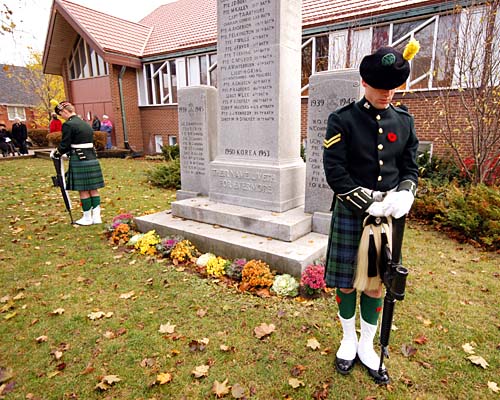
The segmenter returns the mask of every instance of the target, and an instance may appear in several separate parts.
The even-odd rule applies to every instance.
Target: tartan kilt
[[[343,288],[352,288],[353,286],[358,248],[362,233],[364,216],[357,216],[344,206],[340,201],[336,201],[331,221],[329,239],[327,249],[327,253],[325,273],[325,280],[328,287]]]
[[[99,161],[95,159],[80,160],[76,155],[70,155],[69,168],[66,175],[67,187],[68,190],[83,191],[101,188],[105,186],[102,172]]]

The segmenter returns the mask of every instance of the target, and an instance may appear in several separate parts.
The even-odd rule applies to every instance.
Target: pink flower
[[[311,288],[309,289],[318,290],[326,287],[325,279],[324,281],[325,267],[322,265],[316,265],[312,264],[307,266],[302,273],[301,280],[301,286],[305,286]]]

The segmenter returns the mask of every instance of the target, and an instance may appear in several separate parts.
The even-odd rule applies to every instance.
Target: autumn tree
[[[60,76],[52,75],[43,73],[42,58],[42,53],[30,50],[30,58],[23,73],[16,73],[14,69],[10,76],[12,79],[16,79],[29,91],[34,94],[39,101],[35,109],[35,117],[34,121],[37,126],[47,126],[51,118],[52,108],[49,100],[54,99],[60,101],[65,98],[65,94],[63,81]]]
[[[7,33],[13,33],[14,29],[16,25],[12,18],[13,13],[8,6],[4,3],[2,3],[2,5],[0,9],[0,35],[3,35]]]
[[[453,73],[451,90],[440,90],[434,102],[439,117],[437,121],[440,135],[451,150],[458,165],[473,184],[490,183],[497,179],[500,166],[500,64],[500,17],[498,13],[500,0],[482,2],[466,9],[457,6],[454,11],[458,22],[454,31],[450,31],[446,42],[439,45],[446,55],[447,62],[452,64]],[[436,70],[435,75],[443,72]]]

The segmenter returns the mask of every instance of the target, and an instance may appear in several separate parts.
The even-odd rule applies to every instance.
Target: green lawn
[[[228,399],[240,396],[239,392],[252,399],[480,399],[499,398],[494,383],[500,385],[500,309],[498,299],[500,288],[500,255],[481,251],[453,241],[440,233],[411,224],[407,229],[403,255],[410,272],[405,300],[396,304],[395,329],[391,334],[390,359],[385,361],[393,382],[389,387],[376,387],[359,365],[347,378],[334,372],[333,361],[341,333],[332,296],[308,302],[274,297],[263,299],[188,273],[165,262],[112,248],[103,237],[104,226],[71,227],[58,190],[51,186],[52,164],[49,160],[21,158],[0,163],[0,217],[0,398],[15,399],[210,399],[215,381],[234,387],[235,395],[227,394]],[[158,164],[152,161],[103,159],[102,164],[107,185],[101,192],[104,222],[110,222],[113,216],[126,211],[136,215],[168,209],[176,193],[151,187],[145,180],[144,171]],[[489,365],[486,369],[472,363],[463,347],[467,342]],[[275,332],[261,340],[255,338],[253,330],[262,323],[275,324]],[[104,392],[95,387],[110,374],[120,379]],[[207,376],[196,379],[192,372],[200,366],[209,366]],[[170,374],[171,381],[163,385],[153,384],[161,373]],[[72,193],[75,220],[81,215],[76,195]],[[175,325],[172,333],[159,333],[160,325]],[[306,345],[312,337],[322,346],[314,351]],[[99,311],[108,313],[108,318],[89,319]],[[301,386],[292,388],[289,378],[296,378]]]

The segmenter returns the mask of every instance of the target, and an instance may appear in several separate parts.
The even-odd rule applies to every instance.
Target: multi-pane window
[[[443,88],[468,85],[474,80],[479,80],[484,63],[486,38],[484,23],[487,17],[487,7],[476,7],[462,10],[459,14],[454,12],[449,14],[383,24],[365,28],[354,28],[336,31],[324,35],[306,38],[302,45],[302,95],[307,95],[310,74],[324,70],[323,65],[328,64],[328,70],[348,68],[358,68],[363,56],[370,53],[383,46],[392,46],[402,51],[412,37],[420,42],[419,54],[411,62],[411,75],[401,89],[420,89]],[[499,37],[500,17],[498,13],[495,28],[495,34],[491,35],[492,53],[500,55]]]
[[[25,108],[21,106],[7,106],[8,117],[10,121],[12,121],[17,118],[25,122],[26,118]]]
[[[216,86],[216,54],[207,54],[195,56],[178,58],[173,60],[167,60],[156,62],[143,64],[142,73],[138,73],[138,79],[141,96],[141,105],[156,105],[173,104],[177,103],[177,90],[182,87],[200,85],[209,85]]]
[[[69,61],[69,77],[73,80],[101,76],[109,75],[108,65],[80,36],[72,50],[72,52]]]

